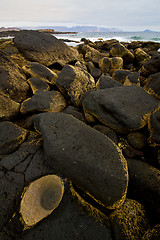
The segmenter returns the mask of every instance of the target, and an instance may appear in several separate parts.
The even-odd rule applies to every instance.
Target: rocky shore
[[[114,39],[110,40],[93,42],[83,38],[83,43],[75,47],[69,47],[64,42],[49,34],[42,32],[28,30],[16,32],[14,39],[0,40],[0,198],[0,240],[44,240],[54,239],[59,240],[156,240],[160,239],[160,55],[158,51],[160,43],[148,42],[141,42],[121,43]]]

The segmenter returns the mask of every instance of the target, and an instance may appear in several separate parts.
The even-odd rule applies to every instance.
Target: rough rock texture
[[[135,52],[134,50],[135,59],[139,62],[146,60],[147,60],[151,57],[144,51],[142,51],[144,50],[140,48],[136,48]]]
[[[94,125],[94,127],[93,128],[99,131],[104,134],[109,138],[117,145],[118,143],[118,138],[116,132],[114,130],[103,125]]]
[[[0,120],[10,120],[17,116],[19,113],[20,108],[20,104],[12,100],[5,94],[1,92],[0,93]]]
[[[140,86],[140,84],[139,73],[137,72],[133,72],[131,73],[128,75],[127,75],[123,85],[126,86],[132,85],[135,84],[135,85]]]
[[[81,114],[80,110],[79,112],[78,109],[72,106],[69,106],[63,110],[63,113],[69,114],[82,121],[85,122],[84,116],[82,112]]]
[[[147,211],[150,212],[151,216],[156,219],[156,217],[159,221],[160,211],[160,202],[157,200],[160,199],[160,171],[157,169],[146,163],[139,160],[129,159],[127,159],[129,171],[129,185],[128,189],[129,193],[129,196],[137,200],[144,205]]]
[[[134,58],[134,55],[123,45],[119,43],[117,43],[113,45],[110,51],[111,56],[116,57],[122,57],[124,60],[124,62],[133,62]]]
[[[22,114],[38,112],[42,112],[46,111],[51,112],[58,112],[63,110],[67,105],[66,101],[62,95],[62,94],[58,92],[53,90],[53,91],[40,92],[34,95],[29,99],[26,100],[22,103],[21,108],[20,110]]]
[[[151,229],[150,229],[146,232],[142,238],[142,240],[159,240],[160,238],[160,224],[158,224],[155,226]]]
[[[35,62],[30,62],[32,63],[28,63],[22,68],[26,75],[30,77],[36,77],[40,78],[46,82],[53,85],[56,83],[56,80],[58,76],[57,74],[45,66],[39,63]]]
[[[99,211],[85,202],[73,189],[69,187],[67,182],[65,188],[64,195],[60,204],[57,209],[55,209],[53,214],[52,214],[47,218],[42,221],[29,231],[25,231],[16,238],[18,240],[36,240],[34,239],[44,240],[42,239],[48,240],[52,239],[63,240],[75,239],[76,240],[86,239],[86,240],[90,239],[95,240],[112,240],[110,227],[109,222],[107,217]]]
[[[33,78],[28,79],[28,83],[30,86],[32,90],[33,94],[34,94],[44,91],[48,91],[50,90],[50,86],[43,80],[41,78],[35,77],[31,77]]]
[[[116,80],[122,84],[125,82],[127,76],[131,74],[131,71],[127,70],[117,70],[113,73],[112,78]]]
[[[35,119],[35,128],[43,134],[45,158],[47,164],[72,180],[76,184],[99,202],[109,208],[113,209],[119,207],[125,199],[128,181],[127,168],[126,162],[116,145],[108,138],[103,134],[89,127],[75,118],[69,115],[61,113],[47,113],[43,114],[39,114]]]
[[[149,119],[148,126],[150,134],[149,139],[148,138],[149,143],[153,145],[154,146],[160,145],[160,110],[159,110],[157,111],[156,111],[151,115]]]
[[[117,87],[122,86],[122,84],[116,80],[115,80],[109,75],[107,75],[103,74],[99,79],[96,84],[96,88],[99,89],[103,89]]]
[[[153,54],[151,58],[144,64],[140,70],[140,74],[145,77],[147,77],[152,74],[159,72],[160,66],[160,54],[158,53],[154,53],[156,54]]]
[[[139,132],[132,132],[127,135],[127,139],[130,145],[135,149],[140,150],[138,149],[143,149],[146,144],[147,140],[144,134]]]
[[[51,35],[46,34],[35,31],[29,30],[25,31],[24,29],[24,31],[20,31],[19,34],[15,35],[14,42],[19,51],[23,53],[24,55],[28,60],[38,62],[47,66],[49,66],[55,63],[57,63],[63,66],[67,63],[68,63],[77,59],[78,55],[78,54],[77,50],[67,46],[64,42]]]
[[[57,79],[56,83],[61,92],[65,95],[69,97],[71,102],[76,106],[82,105],[81,104],[81,99],[83,95],[87,90],[96,88],[95,87],[95,82],[93,77],[86,71],[81,69],[82,68],[72,66],[70,65],[65,65],[62,70]]]
[[[158,73],[153,74],[148,77],[144,86],[144,88],[147,92],[155,97],[160,100],[160,72]]]
[[[24,76],[20,70],[18,65],[13,62],[5,55],[0,51],[0,91],[7,95],[13,100],[17,102],[20,102],[26,99],[29,89],[29,85],[27,84],[25,76]]]
[[[141,128],[145,126],[148,120],[149,114],[155,109],[159,107],[159,102],[147,93],[140,87],[132,85],[134,86],[127,86],[117,87],[100,90],[90,92],[85,95],[83,99],[83,108],[90,114],[96,117],[100,121],[104,124],[112,128],[121,133],[122,133]]]
[[[123,59],[120,57],[115,57],[111,58],[107,57],[103,57],[105,58],[100,59],[99,64],[100,70],[101,68],[102,73],[106,73],[112,71],[110,70],[122,69],[123,67]]]
[[[4,121],[0,122],[0,154],[2,155],[11,153],[17,149],[25,140],[27,136],[27,130],[24,129],[12,123],[12,122],[11,122]]]
[[[111,225],[113,230],[113,233],[115,240],[140,240],[142,236],[145,232],[148,229],[149,225],[146,212],[144,208],[141,204],[134,200],[128,199],[126,199],[126,200],[122,206],[114,211],[110,216]]]

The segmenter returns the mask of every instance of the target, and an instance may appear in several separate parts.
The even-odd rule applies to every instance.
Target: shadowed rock
[[[127,86],[117,87],[105,89],[89,92],[85,95],[82,102],[84,110],[95,117],[104,124],[112,128],[121,133],[127,132],[131,130],[139,129],[143,127],[147,124],[148,118],[151,112],[155,110],[159,105],[159,101],[154,98],[147,93],[143,88],[137,86],[131,85],[133,86]]]
[[[21,31],[14,37],[14,42],[19,51],[23,53],[24,55],[28,60],[38,62],[47,66],[49,66],[55,63],[58,63],[63,66],[65,64],[76,60],[78,56],[78,54],[77,50],[72,48],[68,46],[61,40],[59,40],[55,37],[51,35],[31,30],[23,30],[25,31]]]
[[[156,111],[150,116],[148,124],[148,127],[150,134],[148,141],[151,145],[155,146],[159,146],[160,144],[160,110]]]
[[[55,175],[49,175],[42,177],[31,183],[25,192],[21,201],[20,212],[22,216],[24,222],[27,226],[27,227],[35,225],[37,223],[44,218],[51,214],[54,209],[57,208],[63,196],[64,191],[64,187],[63,182],[61,178]]]
[[[33,92],[33,94],[34,94],[44,91],[49,91],[50,89],[49,85],[43,80],[41,78],[35,77],[31,77],[33,78],[28,79],[28,82]]]
[[[125,199],[126,195],[128,181],[127,168],[126,162],[117,146],[108,138],[103,134],[89,127],[85,124],[70,115],[62,113],[44,113],[36,116],[35,121],[35,126],[37,130],[41,132],[44,142],[44,150],[46,162],[49,166],[72,180],[76,184],[99,202],[109,208],[113,209],[119,207]]]
[[[154,96],[156,98],[160,100],[160,72],[158,73],[153,74],[148,77],[144,86],[144,88],[149,94]]]
[[[51,112],[57,112],[61,111],[65,108],[67,104],[65,99],[64,98],[61,93],[53,90],[53,91],[40,92],[34,95],[29,99],[28,99],[22,103],[21,108],[20,110],[22,114],[37,112],[42,112],[46,111]]]
[[[160,238],[160,224],[155,225],[152,229],[150,229],[143,235],[142,240],[159,240]]]

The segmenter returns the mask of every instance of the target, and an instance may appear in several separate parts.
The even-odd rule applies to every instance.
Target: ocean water
[[[115,39],[121,42],[143,41],[148,41],[159,42],[160,44],[160,32],[88,32],[84,33],[80,32],[76,34],[55,34],[56,37],[60,39],[67,39],[74,42],[71,42],[70,42],[66,44],[74,46],[81,43],[81,39],[84,38],[91,40],[93,42],[100,40],[104,41],[106,40]],[[77,43],[75,43],[76,40]]]

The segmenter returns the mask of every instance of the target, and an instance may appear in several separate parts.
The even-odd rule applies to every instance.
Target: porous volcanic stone
[[[45,91],[49,91],[50,89],[49,85],[43,80],[41,78],[35,77],[33,77],[29,79],[28,78],[28,82],[33,92],[33,94],[35,94],[39,92]]]
[[[139,73],[137,72],[133,72],[131,73],[127,76],[126,77],[126,78],[123,85],[126,86],[133,85],[134,84],[138,86],[140,86],[140,84]]]
[[[151,57],[144,51],[142,51],[144,50],[140,48],[136,48],[134,52],[135,57],[138,62],[145,61],[143,60],[147,60]]]
[[[99,131],[104,134],[109,138],[117,145],[118,143],[118,138],[116,132],[112,129],[106,126],[102,125],[94,125],[94,127],[93,128]]]
[[[22,114],[37,112],[42,112],[46,111],[51,112],[58,112],[63,110],[67,105],[66,101],[60,92],[56,91],[53,90],[53,91],[40,92],[34,95],[30,98],[26,100],[22,103],[21,108],[20,110]]]
[[[155,97],[160,100],[160,72],[158,73],[153,74],[148,77],[144,86],[144,88],[147,92]]]
[[[43,114],[39,114],[35,119],[35,128],[42,133],[42,135],[44,142],[44,150],[46,162],[49,166],[72,180],[76,184],[99,202],[109,208],[113,209],[119,207],[125,199],[126,195],[128,180],[128,175],[126,162],[118,147],[108,138],[103,134],[93,129],[70,115],[62,113],[45,113]]]
[[[77,50],[72,48],[68,46],[61,40],[59,40],[55,37],[51,35],[31,30],[23,30],[25,31],[21,31],[14,37],[14,42],[19,51],[23,53],[26,58],[31,61],[38,62],[47,66],[49,66],[55,63],[57,63],[63,66],[67,63],[68,63],[77,59],[78,55],[78,54]]]
[[[149,143],[155,146],[158,145],[160,145],[160,110],[159,110],[157,111],[156,111],[150,116],[148,124],[148,128],[150,133],[149,140],[148,138]]]
[[[7,95],[13,100],[17,102],[20,102],[26,99],[29,91],[29,86],[26,80],[26,76],[21,73],[18,65],[17,65],[8,58],[0,51],[0,91]]]
[[[10,120],[17,116],[19,114],[20,108],[20,104],[12,100],[5,94],[1,92],[0,93],[0,120]]]
[[[149,226],[149,221],[148,221],[146,212],[144,208],[141,204],[134,200],[128,199],[126,199],[126,200],[122,206],[114,211],[109,217],[110,217],[111,224],[113,231],[113,233],[115,240],[129,240],[127,239],[134,240],[140,240],[143,235],[148,228]]]
[[[127,135],[127,139],[129,143],[134,149],[139,149],[137,150],[142,149],[143,149],[146,144],[147,140],[145,135],[143,133],[137,132],[132,132]]]
[[[147,124],[148,118],[150,113],[159,106],[159,101],[154,98],[147,93],[143,88],[137,86],[131,85],[133,86],[124,86],[105,89],[90,92],[86,93],[83,99],[83,106],[84,110],[95,117],[104,124],[112,128],[121,133],[124,133],[133,130],[139,129],[143,127]]]
[[[125,63],[128,63],[133,62],[134,58],[134,56],[123,44],[119,43],[114,43],[116,44],[113,44],[111,49],[110,52],[111,56],[116,57],[121,57],[123,58]]]
[[[82,112],[81,114],[80,110],[79,112],[77,108],[72,106],[69,106],[63,110],[63,113],[69,114],[82,121],[85,122],[84,116]]]
[[[11,122],[3,121],[4,122],[0,122],[0,154],[8,154],[14,151],[22,144],[26,137],[28,131],[16,125]]]
[[[160,238],[160,224],[155,225],[152,229],[150,229],[143,235],[142,240],[159,240]]]
[[[131,75],[131,71],[127,70],[125,70],[121,69],[123,70],[117,70],[113,73],[112,78],[116,80],[122,84],[125,82],[126,78],[130,73]]]
[[[156,217],[155,218],[154,221],[156,221],[156,218],[160,220],[160,202],[157,200],[160,199],[160,171],[157,169],[146,163],[139,160],[129,159],[127,159],[129,171],[129,184],[128,191],[129,197],[135,199],[144,205],[147,211],[151,214],[152,218]]]
[[[96,84],[96,88],[99,89],[103,89],[117,87],[122,86],[122,84],[116,80],[115,80],[109,75],[103,74],[99,79]]]
[[[26,75],[30,77],[36,77],[40,78],[46,82],[53,85],[56,83],[56,80],[58,76],[57,74],[45,66],[39,63],[35,62],[32,62],[27,64],[22,68]]]
[[[152,74],[159,72],[160,66],[160,54],[158,53],[154,53],[156,54],[153,54],[151,58],[144,64],[140,70],[140,74],[145,77],[147,77]]]
[[[86,71],[81,69],[82,68],[72,66],[70,65],[65,65],[59,75],[56,81],[56,83],[60,91],[64,94],[69,97],[72,103],[76,106],[82,105],[81,104],[81,99],[83,95],[87,90],[96,88],[95,87],[95,82],[93,77]]]

